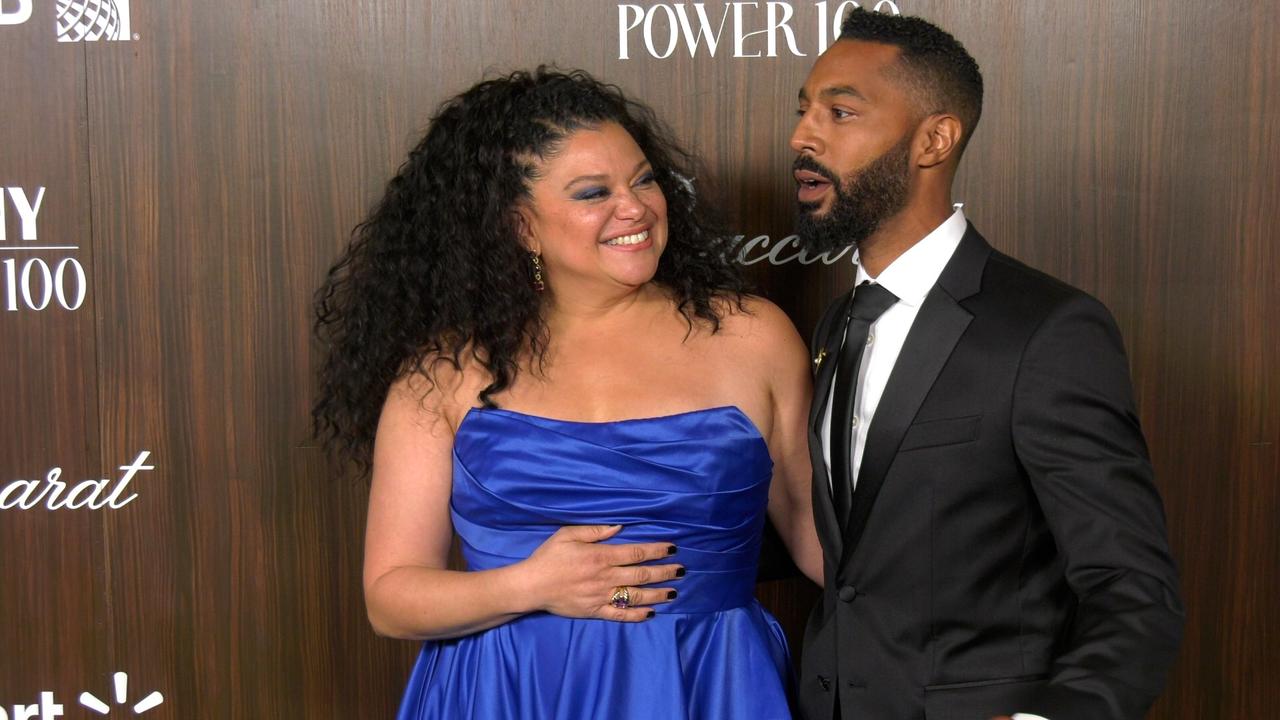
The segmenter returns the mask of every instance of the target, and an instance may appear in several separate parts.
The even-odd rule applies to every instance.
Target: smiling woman
[[[766,512],[804,571],[820,583],[821,559],[811,512],[806,421],[810,394],[807,351],[788,319],[770,303],[744,294],[728,239],[697,209],[688,182],[692,163],[647,109],[585,74],[540,71],[484,82],[445,104],[319,293],[317,329],[328,348],[315,415],[321,437],[372,471],[363,583],[370,622],[379,634],[426,641],[401,705],[401,719],[629,717],[788,718],[788,652],[781,628],[752,596]],[[457,537],[467,571],[448,570],[449,548]]]
[[[393,379],[410,369],[423,371],[425,359],[458,361],[473,353],[492,376],[479,395],[486,406],[514,380],[520,353],[542,360],[547,348],[546,306],[570,289],[555,287],[555,278],[583,272],[578,263],[552,249],[545,268],[536,252],[544,241],[568,253],[550,232],[562,218],[581,222],[599,207],[612,208],[618,201],[617,187],[600,182],[612,172],[640,185],[623,193],[663,204],[670,241],[651,256],[660,258],[649,279],[666,288],[682,315],[717,325],[713,296],[737,299],[745,286],[728,257],[730,241],[703,211],[694,212],[694,198],[685,178],[695,176],[694,159],[678,147],[648,108],[580,72],[565,74],[541,70],[483,82],[444,104],[368,219],[359,227],[348,250],[331,271],[317,298],[317,329],[330,348],[315,414],[321,436],[367,468],[382,400]],[[626,152],[629,165],[615,171],[604,167],[614,156],[595,157],[590,150],[624,138],[616,152]],[[551,292],[538,293],[531,279],[541,268]],[[625,206],[613,228],[625,227]],[[542,182],[550,171],[558,182]]]
[[[545,258],[550,286],[555,289],[557,302],[570,301],[578,282],[594,286],[596,280],[626,288],[642,285],[654,277],[667,242],[667,203],[652,166],[629,133],[615,122],[605,122],[592,129],[584,128],[567,138],[553,163],[548,163],[541,181],[533,184],[530,201],[520,204],[522,238],[529,251]]]

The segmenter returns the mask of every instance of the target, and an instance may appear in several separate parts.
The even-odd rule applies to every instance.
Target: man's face
[[[862,241],[906,205],[910,181],[910,144],[918,117],[915,107],[896,80],[893,67],[900,51],[895,47],[876,43],[840,40],[818,59],[800,92],[798,122],[789,144],[799,154],[794,164],[798,206],[797,233],[807,247],[819,253]]]

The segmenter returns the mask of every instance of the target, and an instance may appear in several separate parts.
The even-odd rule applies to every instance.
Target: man
[[[995,252],[952,204],[951,188],[960,158],[981,113],[982,79],[975,61],[953,37],[923,20],[854,10],[844,22],[840,39],[816,62],[800,94],[800,116],[792,138],[800,211],[798,232],[815,252],[857,243],[859,262],[855,289],[829,306],[812,340],[816,375],[810,437],[817,522],[824,549],[826,588],[807,628],[801,664],[800,704],[808,720],[855,720],[1031,718],[1089,720],[1141,718],[1160,691],[1180,639],[1183,616],[1160,503],[1137,418],[1121,339],[1109,312],[1090,296]]]

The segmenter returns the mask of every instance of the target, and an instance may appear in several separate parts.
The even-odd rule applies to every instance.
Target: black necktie
[[[829,442],[831,463],[832,493],[837,516],[843,532],[851,509],[854,478],[852,472],[853,427],[856,392],[862,356],[868,340],[871,325],[899,299],[881,285],[864,282],[855,289],[847,322],[845,337],[838,360],[835,379]]]

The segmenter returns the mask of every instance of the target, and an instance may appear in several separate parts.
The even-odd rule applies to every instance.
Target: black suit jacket
[[[808,624],[801,662],[800,704],[808,720],[830,720],[837,695],[843,720],[986,720],[993,715],[1027,711],[1055,720],[1139,719],[1160,692],[1180,640],[1183,617],[1163,513],[1136,414],[1121,337],[1108,311],[1090,296],[998,253],[971,227],[919,310],[870,425],[848,534],[842,536],[835,518],[819,433],[841,339],[846,295],[831,305],[815,332],[814,357],[819,357],[810,432],[815,514],[825,557],[827,587]]]

